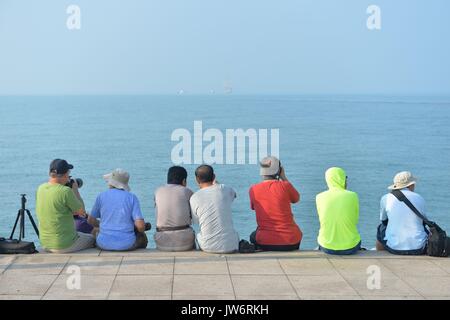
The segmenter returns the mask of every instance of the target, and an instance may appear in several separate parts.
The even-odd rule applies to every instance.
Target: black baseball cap
[[[60,159],[56,159],[52,161],[50,165],[50,173],[63,174],[65,174],[70,170],[74,168],[73,165],[69,164],[66,160]]]

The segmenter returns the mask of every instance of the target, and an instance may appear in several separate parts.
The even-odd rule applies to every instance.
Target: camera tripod
[[[26,209],[25,205],[27,201],[26,196],[26,194],[21,194],[21,209],[19,209],[16,220],[9,239],[12,240],[18,224],[19,222],[19,243],[24,237],[25,239],[25,213],[27,214],[38,237],[39,237],[39,232],[35,222],[29,210],[27,209]]]

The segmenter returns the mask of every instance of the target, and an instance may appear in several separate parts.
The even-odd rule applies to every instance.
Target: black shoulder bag
[[[0,254],[31,254],[39,252],[37,251],[33,242],[23,241],[20,238],[19,240],[15,239],[10,239],[0,238]]]
[[[447,237],[447,233],[434,222],[429,220],[421,214],[404,194],[399,190],[393,190],[391,193],[400,201],[406,204],[428,227],[430,232],[429,231],[427,246],[427,253],[429,256],[442,257],[448,257],[449,255],[450,241]]]

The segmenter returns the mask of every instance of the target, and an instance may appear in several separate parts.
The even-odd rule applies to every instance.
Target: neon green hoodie
[[[357,228],[359,217],[359,199],[356,193],[346,190],[346,174],[344,170],[340,168],[333,167],[326,171],[325,177],[329,190],[321,193],[316,196],[316,202],[317,210],[320,222],[320,229],[318,239],[319,245],[327,249],[336,250],[345,250],[353,248],[361,241],[360,235]]]

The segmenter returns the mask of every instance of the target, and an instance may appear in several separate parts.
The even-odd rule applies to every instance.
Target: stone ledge
[[[164,252],[153,249],[145,249],[129,252],[109,252],[93,249],[71,254],[58,254],[40,253],[32,255],[0,255],[0,299],[71,299],[75,298],[94,299],[209,299],[214,300],[259,299],[290,299],[450,299],[450,259],[424,256],[395,256],[387,252],[363,251],[351,256],[331,256],[318,251],[260,252],[253,254],[210,254],[199,251],[177,252]],[[81,290],[68,289],[67,283],[74,266],[79,267]],[[379,288],[369,288],[367,284],[374,266],[380,274]]]

